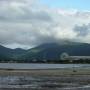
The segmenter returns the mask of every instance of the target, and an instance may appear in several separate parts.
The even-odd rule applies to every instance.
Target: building
[[[90,56],[71,56],[66,53],[62,53],[60,57],[61,60],[90,60]]]

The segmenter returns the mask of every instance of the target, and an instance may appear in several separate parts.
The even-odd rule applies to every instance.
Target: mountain
[[[19,48],[14,49],[12,50],[16,53],[20,53],[18,54],[23,53],[26,51],[26,50]]]
[[[71,42],[67,42],[65,43],[49,43],[43,44],[37,47],[27,50],[27,52],[23,54],[25,55],[21,56],[24,58],[22,59],[29,60],[35,59],[40,60],[44,60],[42,59],[51,60],[59,60],[60,59],[60,55],[64,52],[68,53],[70,55],[75,55],[80,56],[78,55],[83,56],[83,55],[86,56],[90,56],[90,44],[84,43]]]
[[[90,44],[85,43],[71,42],[65,42],[67,41],[63,42],[65,41],[58,43],[47,43],[37,46],[37,47],[26,50],[24,50],[20,48],[13,49],[7,48],[3,46],[0,45],[0,60],[19,60],[27,62],[27,61],[31,61],[35,59],[40,60],[45,60],[43,59],[50,60],[60,60],[60,55],[64,52],[68,53],[70,55],[75,55],[80,56],[78,55],[83,56],[90,56]]]
[[[10,57],[11,49],[5,47],[1,45],[0,46],[0,60],[5,60],[10,59]]]
[[[20,49],[21,48],[12,49],[5,47],[1,45],[0,46],[0,60],[11,60],[17,58],[17,56],[19,56],[24,53],[25,53],[26,50]]]

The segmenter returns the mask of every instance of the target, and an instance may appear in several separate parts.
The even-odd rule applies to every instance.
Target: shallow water
[[[90,68],[90,64],[37,64],[29,63],[31,64],[27,63],[0,63],[0,68],[1,68],[5,69],[3,68],[8,69],[53,69],[58,68],[56,69],[63,68],[67,68],[78,67],[76,68],[80,67],[78,68],[82,67],[86,68]]]
[[[38,77],[28,76],[29,77],[25,76],[0,76],[0,89],[1,90],[1,88],[10,88],[8,89],[13,88],[30,88],[27,90],[65,90],[63,89],[68,90],[74,90],[72,89],[76,90],[80,90],[78,89],[82,90],[82,88],[87,88],[89,90],[90,90],[90,83],[88,83],[86,82],[90,80],[90,78],[89,76],[87,80],[87,77],[85,80],[82,78],[86,78],[84,77],[42,77],[36,76]],[[79,78],[82,80],[77,79],[77,78]],[[76,78],[77,80],[76,82]],[[87,89],[83,89],[85,90]]]

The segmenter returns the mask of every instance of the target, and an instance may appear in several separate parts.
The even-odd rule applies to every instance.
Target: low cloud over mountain
[[[86,42],[90,43],[90,22],[90,12],[88,11],[81,11],[73,9],[66,10],[66,9],[55,8],[51,8],[46,5],[42,5],[40,2],[40,0],[0,0],[0,21],[0,43],[3,45],[14,48],[17,47],[29,48],[43,43],[52,42],[58,42],[63,39],[66,40],[81,42]]]

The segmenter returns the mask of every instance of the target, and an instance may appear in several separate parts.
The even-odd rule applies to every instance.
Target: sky
[[[26,49],[31,48],[44,43],[58,42],[65,41],[73,41],[77,42],[90,43],[90,0],[0,0],[0,44],[10,48],[22,48]]]
[[[59,8],[72,9],[85,10],[90,10],[90,0],[41,0],[41,3],[44,4],[45,4],[52,8]]]

